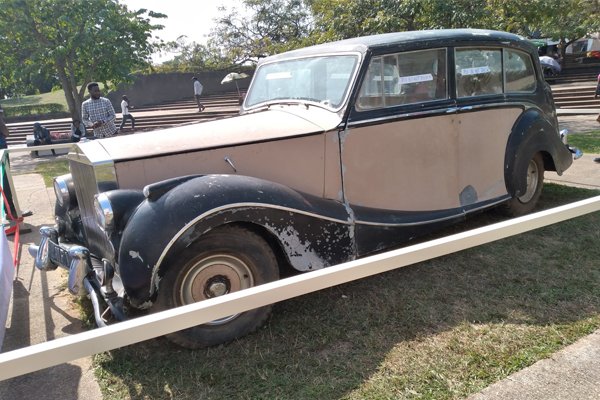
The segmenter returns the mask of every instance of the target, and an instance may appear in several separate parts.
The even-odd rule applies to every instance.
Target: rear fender
[[[570,166],[573,160],[570,152],[560,139],[557,126],[538,109],[529,109],[518,119],[509,137],[505,154],[505,180],[508,193],[513,197],[521,195],[526,189],[526,176],[525,171],[532,157],[537,153],[542,153],[545,170],[555,171],[560,175]]]
[[[123,239],[120,247],[118,270],[132,305],[141,308],[149,307],[159,286],[160,280],[168,266],[175,265],[179,253],[211,229],[227,224],[240,223],[259,226],[278,242],[291,266],[298,270],[308,270],[317,269],[353,259],[356,255],[353,231],[353,223],[345,206],[337,201],[323,199],[301,193],[280,184],[256,178],[234,175],[207,175],[186,180],[152,201],[148,198],[139,206],[123,233]]]

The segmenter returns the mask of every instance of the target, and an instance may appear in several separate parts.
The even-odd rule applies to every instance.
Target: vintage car
[[[69,154],[70,174],[55,178],[56,226],[43,228],[40,246],[32,248],[38,269],[50,270],[60,266],[69,269],[69,289],[74,293],[91,295],[98,326],[136,314],[136,309],[156,311],[196,302],[278,279],[282,268],[311,271],[393,248],[442,226],[462,220],[470,213],[497,206],[514,216],[532,211],[541,193],[545,169],[562,173],[572,164],[574,151],[561,139],[551,91],[544,80],[536,49],[521,37],[503,32],[476,30],[439,30],[383,34],[319,45],[268,57],[259,63],[238,116],[121,137],[79,143]],[[271,307],[262,307],[168,335],[173,342],[193,349],[227,342],[257,329],[267,318]]]

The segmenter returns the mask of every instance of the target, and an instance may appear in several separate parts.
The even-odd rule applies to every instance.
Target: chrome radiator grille
[[[87,246],[92,254],[109,260],[115,263],[115,258],[113,246],[96,222],[94,203],[94,195],[100,192],[99,187],[103,185],[98,183],[94,166],[72,160],[70,162],[70,168],[74,183],[81,216],[87,241]]]

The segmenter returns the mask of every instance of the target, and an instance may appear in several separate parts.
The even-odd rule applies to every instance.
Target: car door
[[[345,131],[341,133],[341,153],[343,181],[345,200],[354,208],[357,220],[367,222],[386,219],[385,214],[401,212],[421,213],[424,220],[428,219],[427,212],[434,210],[457,210],[460,206],[457,190],[458,184],[458,137],[455,102],[449,96],[447,57],[447,50],[443,48],[404,52],[372,57],[358,94]]]
[[[458,186],[460,193],[461,204],[467,211],[481,204],[491,202],[504,200],[507,194],[505,179],[505,154],[509,137],[515,123],[524,110],[524,102],[510,100],[521,94],[525,96],[535,90],[535,80],[533,66],[526,53],[514,50],[486,47],[454,48],[456,92],[458,110],[457,121],[460,127],[458,134]]]

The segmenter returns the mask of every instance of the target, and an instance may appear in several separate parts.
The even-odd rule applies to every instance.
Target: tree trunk
[[[67,77],[70,83],[71,88],[71,92],[76,106],[77,111],[78,119],[81,119],[81,106],[83,99],[83,93],[85,89],[85,84],[81,89],[83,90],[79,91],[77,88],[77,84],[73,67],[71,61],[67,60]]]
[[[56,69],[58,76],[60,82],[63,89],[71,117],[73,119],[81,120],[81,103],[74,95],[74,93],[77,93],[77,88],[73,86],[66,71],[66,66],[64,60],[56,60]]]
[[[566,49],[567,45],[564,38],[561,37],[557,46],[559,50],[559,63],[561,64],[561,68],[565,66],[565,61]]]

